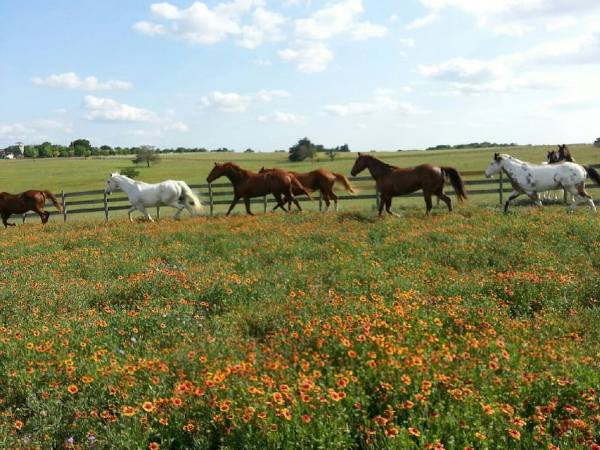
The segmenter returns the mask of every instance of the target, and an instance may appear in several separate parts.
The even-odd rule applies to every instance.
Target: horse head
[[[109,177],[107,181],[107,185],[105,189],[105,194],[110,194],[116,190],[119,189],[119,185],[117,179],[119,175],[120,177],[120,173],[118,171],[109,174]]]
[[[369,156],[359,152],[356,160],[350,172],[352,176],[356,176],[357,175],[366,168],[367,168],[367,159]]]
[[[222,164],[215,162],[213,168],[207,177],[207,182],[210,183],[222,176],[223,174],[222,168],[223,164]]]
[[[558,157],[557,161],[564,161],[575,162],[575,160],[572,156],[568,147],[564,144],[558,146]]]
[[[495,153],[493,159],[487,168],[485,174],[486,178],[489,178],[496,174],[500,172],[502,168],[501,163],[503,156],[507,156],[506,155],[502,155],[497,153]]]
[[[560,161],[558,153],[556,151],[552,150],[547,153],[547,162],[550,164],[555,163]]]

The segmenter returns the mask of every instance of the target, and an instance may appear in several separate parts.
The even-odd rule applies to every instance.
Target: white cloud
[[[412,30],[417,29],[428,26],[437,22],[440,20],[440,16],[434,12],[424,17],[416,19],[404,26],[404,30]]]
[[[297,70],[304,73],[312,73],[321,72],[327,69],[328,65],[333,59],[332,53],[325,44],[318,42],[304,42],[296,41],[291,47],[278,51],[278,55],[283,61],[296,63]]]
[[[408,102],[399,102],[387,96],[381,95],[375,95],[370,102],[351,102],[347,104],[327,105],[323,109],[330,113],[341,117],[345,117],[357,115],[366,115],[387,112],[395,112],[406,115],[412,115],[424,112],[417,107]]]
[[[82,107],[88,111],[84,116],[87,120],[94,120],[118,122],[153,122],[158,120],[156,113],[146,109],[135,107],[114,101],[113,99],[100,98],[90,95],[86,95]]]
[[[150,8],[153,16],[167,24],[141,21],[133,25],[133,29],[139,33],[150,36],[167,36],[173,39],[201,45],[212,45],[223,41],[232,36],[242,36],[236,43],[244,48],[254,48],[268,41],[282,40],[281,26],[285,23],[285,18],[279,14],[265,10],[265,0],[234,0],[230,2],[219,3],[211,9],[203,2],[194,2],[188,9],[181,9],[167,2],[152,4]],[[250,23],[244,25],[244,19],[248,19]]]
[[[67,73],[51,75],[43,79],[38,77],[32,77],[31,82],[36,85],[53,88],[59,88],[75,90],[82,90],[93,91],[115,89],[129,89],[133,87],[133,83],[115,80],[111,80],[101,83],[95,76],[91,76],[81,79],[75,72],[69,72]]]
[[[405,39],[400,39],[400,43],[402,46],[411,48],[415,46],[415,41],[416,40],[407,38]]]
[[[252,14],[252,25],[247,25],[242,27],[242,39],[236,41],[238,45],[245,48],[255,48],[261,45],[265,42],[272,41],[281,41],[283,38],[283,33],[281,27],[286,23],[286,19],[279,14],[267,11],[263,8],[257,8]]]
[[[35,121],[34,125],[36,129],[41,130],[57,130],[62,131],[66,133],[72,133],[73,131],[72,124],[70,123],[66,124],[59,121],[47,119],[40,119]]]
[[[387,27],[383,26],[384,25],[373,24],[369,22],[363,22],[356,25],[351,32],[353,37],[358,40],[366,40],[372,38],[380,38],[384,37],[387,33]]]
[[[273,113],[268,115],[264,115],[258,116],[257,121],[264,123],[272,122],[283,123],[303,123],[307,121],[307,120],[304,116],[300,116],[295,114],[277,111]]]
[[[236,93],[223,93],[218,91],[214,91],[207,95],[201,98],[200,103],[203,108],[210,109],[215,109],[222,112],[229,113],[244,113],[251,105],[258,103],[269,103],[278,98],[290,97],[289,92],[282,90],[260,90],[256,92],[244,95]]]
[[[11,125],[0,125],[0,136],[11,139],[17,139],[23,136],[27,135],[31,135],[36,133],[36,129],[20,124],[13,124]]]
[[[170,131],[184,132],[188,132],[189,130],[188,126],[186,125],[182,122],[176,122],[165,126],[165,130]]]
[[[484,82],[490,80],[508,76],[511,72],[506,65],[499,61],[488,61],[460,58],[454,58],[437,65],[429,66],[419,65],[416,70],[422,75],[426,77],[446,81],[457,81]]]
[[[436,13],[443,8],[453,8],[474,16],[479,26],[491,28],[497,34],[506,34],[516,36],[520,36],[541,26],[547,26],[557,20],[570,15],[582,17],[588,16],[592,11],[600,8],[600,3],[596,0],[505,0],[501,1],[493,0],[421,0],[422,4],[431,9]]]
[[[320,41],[329,39],[335,36],[348,34],[358,40],[364,40],[372,38],[381,38],[387,34],[387,27],[383,25],[375,24],[368,22],[359,22],[358,17],[365,12],[361,0],[348,0],[333,4],[317,11],[307,18],[298,19],[294,22],[295,26],[295,34],[298,40],[311,40]]]

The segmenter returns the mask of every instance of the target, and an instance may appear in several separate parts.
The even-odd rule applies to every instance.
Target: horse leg
[[[523,194],[522,192],[517,191],[513,191],[505,203],[504,209],[504,213],[507,213],[508,211],[508,206],[511,201]]]
[[[530,199],[531,199],[535,206],[542,207],[543,205],[537,193],[538,192],[533,192],[527,194]]]
[[[432,209],[432,200],[431,193],[428,191],[423,191],[424,195],[424,199],[426,204],[426,214],[429,214]]]
[[[42,210],[39,214],[41,218],[41,222],[42,224],[46,224],[48,222],[50,214],[48,211]]]
[[[273,196],[274,196],[277,202],[277,204],[273,209],[273,211],[279,207],[288,214],[290,211],[285,209],[285,203],[282,197],[280,192],[273,192]]]
[[[401,215],[391,211],[392,197],[388,197],[390,198],[386,198],[385,201],[386,212],[391,215],[397,217],[401,217]]]
[[[175,214],[174,213],[174,218],[175,220],[179,220],[179,216],[182,211],[184,208],[184,206],[183,205],[179,205],[175,207],[177,208],[177,210]],[[191,213],[193,218],[193,215],[190,211],[190,215]]]
[[[334,209],[337,213],[338,209],[338,196],[332,191],[331,191],[327,193],[327,198],[326,202],[327,206],[327,210],[329,209],[330,199],[330,198],[333,199],[334,203]]]
[[[11,215],[12,214],[4,212],[0,215],[2,216],[2,221],[5,227],[5,228],[9,226],[15,226],[15,224],[9,223],[8,224],[8,220]]]
[[[448,197],[443,191],[443,187],[436,195],[438,199],[443,200],[446,205],[449,211],[452,212],[452,206],[450,197]]]
[[[238,202],[240,198],[238,195],[234,195],[234,197],[230,206],[226,214],[226,217],[230,215],[231,212],[235,206]],[[251,214],[249,208],[249,199],[246,205],[246,208],[249,214]]]
[[[244,200],[246,210],[249,215],[255,215],[251,212],[250,207],[250,197],[246,196],[245,195]],[[232,208],[234,204],[235,203],[232,203]],[[234,202],[237,203],[237,200]],[[229,211],[228,214],[226,215],[229,215]],[[231,211],[231,208],[230,209]]]

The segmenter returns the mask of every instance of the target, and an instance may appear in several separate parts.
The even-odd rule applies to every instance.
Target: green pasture
[[[30,189],[49,189],[56,194],[103,190],[110,172],[124,168],[136,167],[140,173],[137,179],[152,183],[168,179],[181,179],[193,186],[206,185],[206,178],[215,162],[233,161],[250,170],[257,171],[262,167],[278,167],[293,171],[306,172],[321,167],[345,174],[362,195],[374,195],[374,183],[366,170],[358,176],[368,178],[360,182],[349,174],[356,157],[355,153],[339,153],[333,162],[324,154],[319,154],[313,162],[290,163],[287,153],[214,153],[164,154],[160,163],[151,166],[133,165],[131,157],[96,158],[0,160],[1,190],[15,193]],[[497,149],[479,149],[389,152],[376,152],[377,156],[389,163],[404,167],[408,167],[424,163],[430,163],[455,167],[462,173],[465,180],[480,180],[495,151],[504,152],[527,161],[543,162],[548,151],[555,150],[557,146],[523,146]],[[598,161],[598,149],[590,145],[570,145],[571,151],[579,163],[594,164]],[[375,199],[346,200],[342,198],[339,204],[342,211],[372,211],[376,209]],[[423,198],[419,196],[394,199],[392,207],[396,211],[400,211],[425,208]],[[497,194],[473,196],[471,202],[484,206],[496,205],[500,202]],[[94,213],[68,214],[68,220],[106,219],[103,211]],[[305,211],[318,211],[320,206],[317,192],[313,203],[305,197],[299,198]],[[214,207],[213,214],[220,215],[227,211],[231,198],[229,194],[215,199],[226,203]],[[216,192],[231,192],[231,185],[225,177],[214,182]],[[123,195],[112,195],[113,206],[125,206],[130,205]],[[253,200],[252,210],[257,214],[265,211],[263,199]],[[126,218],[126,210],[110,211],[109,220]],[[89,200],[102,201],[102,194],[96,194],[76,198],[81,201]],[[234,210],[234,214],[245,215],[245,209],[242,201]],[[51,207],[51,222],[64,220]],[[160,217],[172,217],[174,210],[162,209]],[[208,201],[206,188],[202,188],[201,199],[206,205]],[[269,197],[268,211],[274,206],[273,199]],[[517,204],[529,204],[529,199],[517,201]],[[343,197],[350,194],[340,190],[337,194]],[[102,203],[86,207],[102,208]],[[70,211],[87,206],[72,206]],[[141,214],[134,212],[134,218],[140,218]],[[31,217],[27,220],[36,221],[38,217]],[[156,211],[151,211],[152,216],[156,216]],[[594,188],[592,195],[597,196]],[[208,207],[204,213],[209,214]],[[20,221],[19,217],[12,219]]]
[[[299,163],[289,163],[287,153],[212,153],[172,154],[163,155],[161,162],[148,168],[142,165],[136,166],[131,163],[133,157],[73,159],[56,158],[46,159],[0,160],[1,190],[9,192],[19,192],[29,189],[49,189],[54,192],[74,192],[104,189],[109,172],[128,167],[137,167],[140,172],[138,179],[152,183],[168,179],[181,179],[190,184],[204,184],[214,162],[233,161],[250,170],[257,171],[262,167],[277,167],[300,172],[310,171],[320,167],[343,173],[351,180],[350,171],[357,154],[341,153],[332,161],[323,154],[319,154],[314,162],[306,161]],[[525,161],[536,162],[544,162],[548,151],[555,150],[557,146],[523,146],[494,149],[440,150],[428,151],[376,152],[378,157],[394,165],[408,167],[424,163],[453,166],[461,172],[484,171],[495,152],[507,153]],[[578,162],[586,164],[596,164],[600,162],[600,150],[589,144],[583,145],[570,145],[571,152]],[[366,172],[360,175],[368,176]]]

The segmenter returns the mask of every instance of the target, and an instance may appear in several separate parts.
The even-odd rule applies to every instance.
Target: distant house
[[[0,149],[0,159],[12,159],[14,158],[13,154],[9,153],[7,153],[5,149]]]

